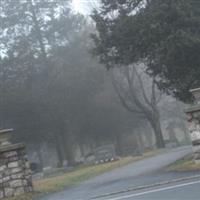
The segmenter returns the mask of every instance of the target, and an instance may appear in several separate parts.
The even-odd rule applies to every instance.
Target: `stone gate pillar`
[[[200,163],[200,88],[196,88],[198,89],[189,90],[193,93],[196,102],[191,106],[187,109],[185,111],[187,115],[187,119],[188,123],[189,132],[193,147],[194,155],[194,159],[196,163]]]
[[[11,129],[7,129],[5,130],[0,130],[0,199],[2,199],[6,197],[10,197],[19,195],[27,192],[31,192],[33,191],[32,180],[31,172],[27,158],[25,149],[25,145],[21,144],[12,144],[8,141],[11,135]]]

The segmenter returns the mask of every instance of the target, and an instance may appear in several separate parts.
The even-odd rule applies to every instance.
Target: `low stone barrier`
[[[33,191],[32,181],[32,177],[31,172],[27,158],[25,150],[25,146],[22,144],[11,144],[7,145],[0,145],[0,199],[2,199],[6,197],[10,197]]]

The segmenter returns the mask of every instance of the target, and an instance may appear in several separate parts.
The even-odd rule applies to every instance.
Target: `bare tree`
[[[146,68],[144,64],[133,64],[131,65],[117,68],[112,70],[112,79],[114,87],[120,100],[122,104],[129,112],[133,113],[137,113],[148,120],[154,132],[156,140],[156,146],[159,148],[164,148],[165,146],[161,128],[160,117],[158,106],[160,100],[162,95],[158,89],[156,85],[155,79],[148,76],[145,72]]]

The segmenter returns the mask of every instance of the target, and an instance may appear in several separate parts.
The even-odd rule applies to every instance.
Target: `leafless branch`
[[[121,93],[123,89],[120,89],[118,84],[117,81],[114,76],[113,72],[112,70],[111,77],[112,83],[116,92],[118,96],[120,101],[122,104],[128,111],[133,112],[140,114],[142,114],[144,113],[140,110],[136,110],[138,109],[133,108],[133,106],[129,105],[131,104],[127,102],[129,101],[125,98],[127,98],[127,95],[124,94],[124,95]]]
[[[153,106],[154,104],[154,106],[158,104],[162,98],[162,92],[160,91],[158,91],[155,80],[155,77],[153,77],[152,82],[152,93],[151,102]]]
[[[130,93],[133,100],[136,105],[144,112],[149,112],[149,110],[147,106],[143,103],[141,101],[137,95],[135,91],[135,89],[133,85],[134,85],[133,80],[134,77],[132,76],[130,76],[130,72],[129,68],[126,68],[126,76],[127,80]]]
[[[147,105],[152,106],[152,105],[149,99],[148,98],[144,88],[144,86],[141,76],[138,72],[134,64],[133,67],[133,68],[136,75],[138,79],[140,86],[140,90],[141,88],[142,94],[144,99],[147,104]]]

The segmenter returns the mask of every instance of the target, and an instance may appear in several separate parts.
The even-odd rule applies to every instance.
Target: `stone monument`
[[[196,102],[187,109],[185,111],[186,115],[187,113],[187,117],[189,132],[193,147],[194,155],[194,159],[196,163],[200,163],[200,88],[196,88],[198,89],[194,89],[190,90],[194,96]]]
[[[5,130],[0,130],[0,199],[2,199],[8,197],[16,196],[27,192],[31,192],[33,191],[32,180],[31,169],[30,171],[29,164],[27,158],[25,149],[25,145],[20,143],[18,144],[11,144],[10,140],[12,131],[14,130],[10,129],[3,129]]]

